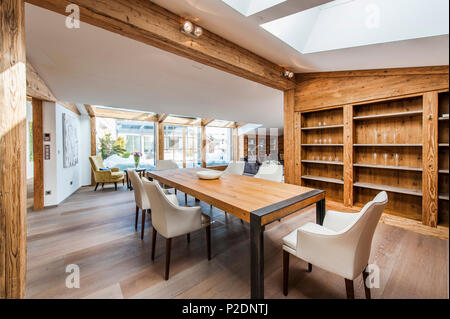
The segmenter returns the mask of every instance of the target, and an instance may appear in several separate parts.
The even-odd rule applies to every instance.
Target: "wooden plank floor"
[[[249,266],[249,224],[243,224],[236,218],[214,209],[213,214],[215,222],[212,231],[212,261],[206,259],[205,231],[193,232],[189,246],[184,236],[173,240],[170,280],[163,281],[164,261],[164,240],[158,236],[155,262],[150,261],[151,237],[151,221],[147,220],[145,238],[142,242],[134,228],[135,207],[133,193],[122,188],[115,192],[111,186],[96,192],[90,187],[81,189],[58,207],[28,214],[28,245],[27,298],[249,298]],[[380,267],[380,288],[371,290],[373,298],[448,298],[448,241],[423,235],[380,223],[375,234],[370,261]],[[268,226],[265,235],[265,293],[267,298],[284,298],[281,291],[282,279],[282,237],[303,224],[315,220],[315,210],[311,208]],[[342,278],[315,267],[312,273],[306,273],[306,262],[291,257],[289,298],[345,298],[345,284]],[[67,264],[78,264],[81,272],[81,286],[78,290],[65,288],[66,275],[65,270]],[[357,298],[363,298],[364,292],[361,277],[355,280],[355,293]],[[204,212],[209,213],[209,205],[202,203]],[[184,194],[179,194],[180,203],[184,203]],[[194,199],[189,197],[189,205],[194,205]],[[327,208],[333,208],[333,203],[327,203]]]

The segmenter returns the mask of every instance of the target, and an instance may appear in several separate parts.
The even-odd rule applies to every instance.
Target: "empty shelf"
[[[372,147],[422,147],[422,144],[354,144],[354,146],[359,147],[363,147],[367,146]],[[448,144],[447,145],[448,147]]]
[[[438,198],[443,200],[447,200],[448,202],[449,198],[449,194],[448,193],[446,194],[443,193],[439,194]]]
[[[420,190],[406,188],[389,186],[362,182],[358,182],[354,183],[354,186],[364,188],[379,190],[390,192],[405,194],[417,196],[422,196],[422,191]]]
[[[302,146],[343,146],[343,144],[302,144]]]
[[[333,183],[338,184],[344,184],[344,181],[339,179],[326,177],[318,176],[304,175],[306,176],[302,176],[302,179],[313,180],[317,181]]]
[[[448,174],[449,174],[449,169],[439,169],[439,173]]]
[[[357,116],[352,119],[356,120],[375,119],[394,117],[398,117],[411,116],[421,115],[423,113],[420,109],[420,111],[413,111],[403,112],[391,113],[381,114],[371,115],[361,116]]]
[[[439,147],[449,147],[449,143],[439,143]]]
[[[412,167],[402,166],[382,165],[368,164],[360,163],[356,163],[352,166],[359,167],[373,168],[386,169],[400,170],[413,171],[417,171],[421,172],[423,168],[419,167]]]
[[[342,128],[345,126],[342,124],[340,125],[334,125],[324,126],[308,127],[302,127],[301,130],[311,130],[328,129],[338,128]]]
[[[302,160],[302,163],[312,163],[321,164],[338,165],[343,165],[343,162],[331,161],[312,160]]]

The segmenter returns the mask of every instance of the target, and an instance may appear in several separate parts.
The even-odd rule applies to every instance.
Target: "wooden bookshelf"
[[[390,118],[395,117],[415,116],[422,116],[423,112],[422,110],[416,110],[416,111],[396,112],[396,113],[376,114],[367,115],[359,116],[354,117],[353,119],[357,121],[358,120],[378,119]]]
[[[344,163],[343,162],[333,161],[311,160],[302,160],[302,163],[322,164],[331,165],[344,165]]]
[[[443,92],[438,94],[438,112],[439,116],[438,127],[438,141],[439,145],[438,152],[438,165],[439,169],[438,180],[438,225],[449,226],[449,147],[448,149],[449,141],[449,124],[448,117],[442,117],[443,114],[449,114],[449,92]]]
[[[386,165],[370,164],[358,163],[354,163],[353,166],[356,167],[376,168],[382,169],[401,170],[412,171],[416,171],[421,172],[423,168],[419,167],[414,167],[402,166]]]
[[[377,184],[360,182],[355,182],[354,186],[358,187],[371,189],[389,192],[418,196],[422,196],[422,190],[417,189],[413,189],[401,187],[395,187],[387,185],[381,185]]]
[[[306,127],[302,127],[301,130],[320,130],[329,129],[342,128],[345,126],[342,124],[338,125],[332,125],[324,126]]]

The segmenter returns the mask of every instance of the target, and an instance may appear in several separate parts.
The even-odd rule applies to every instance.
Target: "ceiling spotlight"
[[[194,27],[192,23],[193,22],[191,22],[187,20],[183,23],[182,30],[187,33],[191,33],[193,31]]]
[[[188,35],[193,37],[198,38],[203,34],[203,29],[200,27],[195,25],[191,22],[189,20],[185,20],[182,25],[180,31]]]
[[[194,30],[194,34],[196,37],[200,37],[203,33],[203,29],[201,27],[197,26],[196,26]]]
[[[290,79],[294,78],[294,73],[292,71],[286,70],[281,74],[286,78]]]

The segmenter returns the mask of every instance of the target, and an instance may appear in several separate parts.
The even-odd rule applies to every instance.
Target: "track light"
[[[282,74],[282,76],[288,79],[290,79],[294,78],[294,74],[293,72],[289,70],[285,70]]]
[[[192,37],[198,38],[203,34],[203,30],[201,27],[197,26],[196,26],[191,22],[189,20],[185,20],[182,25],[180,31],[190,36],[194,36]]]

